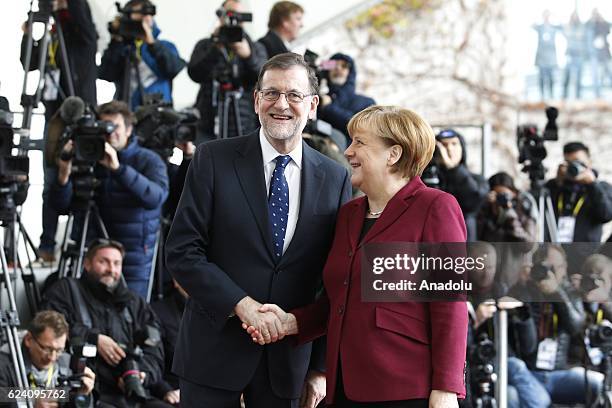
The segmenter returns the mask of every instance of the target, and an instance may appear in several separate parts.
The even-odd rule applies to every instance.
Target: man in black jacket
[[[266,48],[267,58],[271,58],[276,55],[289,51],[289,43],[295,40],[298,36],[300,31],[303,26],[302,21],[304,10],[300,5],[290,1],[280,1],[275,3],[270,12],[268,23],[269,30],[266,35],[257,41]]]
[[[89,106],[97,106],[96,81],[97,76],[96,57],[98,36],[87,0],[57,0],[56,5],[56,14],[59,25],[56,24],[56,31],[60,25],[64,38],[68,61],[62,61],[63,56],[60,51],[58,38],[54,34],[49,45],[49,55],[46,69],[45,82],[42,101],[45,107],[45,118],[47,125],[56,114],[64,99],[70,95],[68,81],[72,81],[74,88],[74,96],[78,96]],[[42,215],[42,225],[43,229],[39,247],[40,255],[43,261],[54,261],[55,239],[57,224],[58,212],[49,203],[48,197],[50,187],[56,178],[57,172],[54,162],[55,158],[50,156],[49,150],[45,150],[44,167],[44,181]],[[30,70],[38,69],[39,55],[37,42],[34,42],[30,66]],[[21,61],[24,65],[27,42],[25,35],[22,39]],[[64,63],[68,66],[71,73],[70,79],[64,69]],[[50,129],[46,128],[44,137],[47,142]]]
[[[190,78],[201,85],[197,98],[196,106],[200,112],[201,118],[198,127],[198,140],[209,140],[222,137],[223,128],[226,127],[228,137],[238,136],[237,119],[240,118],[241,135],[248,134],[257,128],[259,124],[253,109],[253,92],[259,70],[265,61],[265,51],[261,45],[253,42],[245,32],[242,41],[227,43],[219,36],[221,27],[225,24],[222,18],[219,25],[211,37],[200,40],[195,46],[188,65],[188,73]],[[243,13],[243,4],[236,0],[227,0],[221,5],[221,13],[234,12]],[[219,106],[223,106],[224,100],[237,100],[238,112],[235,112],[233,104],[228,105],[228,117],[227,124],[223,123],[223,116],[219,116]]]
[[[467,167],[466,150],[466,143],[462,135],[452,129],[445,129],[436,135],[437,149],[435,159],[439,168],[439,188],[455,196],[463,212],[467,230],[467,241],[476,241],[476,215],[488,191],[487,183],[482,176],[470,172]]]
[[[128,290],[122,276],[123,246],[118,242],[104,239],[100,239],[90,243],[84,262],[85,273],[77,280],[71,278],[61,279],[45,293],[43,307],[63,313],[70,325],[70,338],[78,337],[97,346],[97,357],[89,361],[97,375],[95,389],[100,396],[100,400],[115,407],[131,407],[138,403],[145,403],[145,406],[169,406],[161,401],[153,399],[148,395],[148,389],[160,380],[163,369],[163,347],[155,333],[159,334],[159,325],[151,308],[142,298]],[[143,393],[133,393],[134,387],[139,381],[145,389]],[[133,379],[135,375],[138,381],[127,381]],[[132,387],[126,387],[126,382],[130,383]]]
[[[163,102],[172,103],[172,81],[185,66],[185,61],[179,57],[177,48],[172,42],[158,38],[161,31],[155,22],[153,17],[155,8],[152,2],[148,0],[130,0],[124,7],[131,20],[142,22],[142,34],[136,39],[121,37],[117,31],[119,24],[118,19],[111,23],[111,40],[107,48],[104,52],[98,74],[99,78],[114,83],[116,87],[115,99],[119,99],[128,103],[133,112],[144,103],[147,95],[154,94],[161,94]],[[131,71],[126,73],[126,67]]]
[[[71,356],[65,352],[68,332],[69,327],[64,316],[54,311],[44,310],[35,315],[30,324],[22,343],[22,349],[29,387],[36,388],[53,389],[62,386],[60,377],[67,377],[73,374],[70,364]],[[95,376],[92,370],[86,366],[81,379],[82,386],[74,395],[70,395],[71,402],[68,406],[73,408],[75,399],[84,404],[79,406],[93,406],[92,393],[95,380]],[[16,387],[18,383],[11,357],[3,347],[0,351],[0,387]],[[36,407],[47,407],[56,406],[51,402],[37,401]],[[18,404],[6,404],[11,407]]]

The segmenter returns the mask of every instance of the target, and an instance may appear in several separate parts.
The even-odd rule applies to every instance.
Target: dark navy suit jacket
[[[321,274],[333,237],[336,215],[341,205],[349,199],[350,179],[347,170],[304,144],[301,174],[301,196],[298,222],[291,243],[278,263],[273,255],[262,157],[258,132],[247,136],[210,142],[199,146],[188,172],[183,193],[166,243],[166,261],[171,274],[191,296],[184,311],[173,364],[173,371],[186,380],[206,386],[236,391],[243,390],[252,378],[265,348],[254,343],[242,327],[238,317],[230,317],[236,304],[247,295],[262,303],[274,303],[287,310],[306,305],[313,301],[321,286]],[[280,398],[299,398],[308,367],[323,369],[324,345],[320,356],[311,358],[312,343],[297,346],[286,339],[266,347],[272,389]]]

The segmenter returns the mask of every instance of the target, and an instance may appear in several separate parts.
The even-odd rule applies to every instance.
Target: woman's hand
[[[458,408],[458,402],[456,394],[453,392],[444,391],[440,390],[432,390],[430,394],[429,401],[429,408]]]
[[[298,333],[297,321],[294,315],[290,313],[287,313],[278,306],[274,304],[263,304],[258,310],[259,313],[272,313],[276,315],[283,326],[279,329],[283,336],[279,336],[278,340],[282,340],[286,335],[293,335]],[[266,341],[260,332],[254,327],[243,323],[242,326],[252,338],[253,341],[261,345],[264,345],[275,341]]]

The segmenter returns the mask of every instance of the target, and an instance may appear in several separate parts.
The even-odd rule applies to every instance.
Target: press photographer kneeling
[[[70,396],[64,395],[63,402],[70,401],[67,405],[60,404],[56,401],[49,401],[37,400],[34,406],[38,408],[64,406],[73,407],[93,407],[92,391],[96,377],[93,371],[84,365],[77,363],[84,361],[83,357],[77,354],[72,357],[65,352],[69,327],[64,316],[54,311],[45,310],[36,314],[30,323],[29,328],[22,342],[22,347],[29,385],[32,389],[41,389],[48,390],[68,386],[70,390]],[[7,343],[0,351],[0,387],[16,387],[18,383],[11,357],[7,349]]]
[[[170,405],[149,396],[149,387],[160,380],[163,369],[163,353],[158,323],[150,306],[142,298],[129,291],[122,276],[123,246],[114,240],[99,239],[89,244],[85,259],[83,275],[79,279],[67,278],[61,279],[45,293],[44,307],[63,313],[70,325],[70,336],[85,339],[90,343],[97,345],[97,357],[89,362],[94,368],[97,375],[95,389],[103,407],[132,407],[140,404],[146,407],[166,407]]]

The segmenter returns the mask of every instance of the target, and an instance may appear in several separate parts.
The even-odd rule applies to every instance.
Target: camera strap
[[[71,293],[72,291],[73,298],[77,305],[80,317],[81,317],[81,323],[89,329],[93,328],[91,316],[84,301],[82,294],[79,288],[76,280],[72,278],[67,278],[69,285]]]
[[[571,210],[571,203],[574,203],[576,193],[572,193],[572,198],[568,204],[568,208],[564,207],[563,194],[560,194],[557,205],[558,213],[557,231],[558,231],[557,241],[560,243],[569,243],[573,242],[577,216],[584,204],[585,198],[584,194],[581,196]],[[570,211],[570,215],[562,215]]]
[[[571,211],[572,216],[575,218],[583,207],[585,200],[585,195],[581,195]],[[557,207],[560,218],[566,210],[564,205],[563,194],[560,194],[558,200]],[[573,198],[568,202],[568,206],[573,202],[575,197],[571,197]],[[572,196],[575,196],[575,193],[572,193]]]

